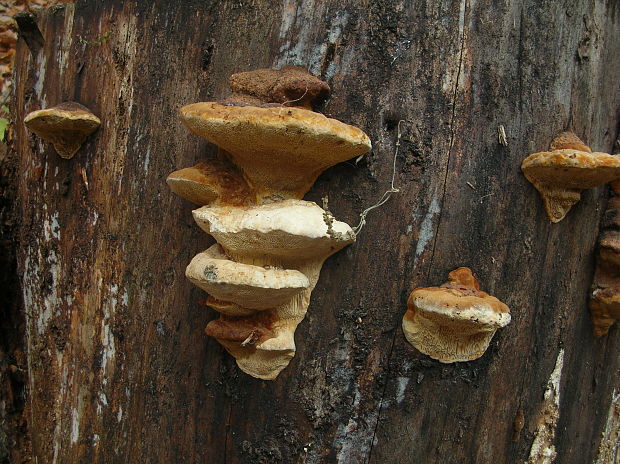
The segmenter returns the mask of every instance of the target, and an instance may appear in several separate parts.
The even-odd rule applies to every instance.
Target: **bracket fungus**
[[[327,99],[331,90],[327,83],[314,76],[310,75],[305,69],[293,66],[286,66],[279,70],[263,69],[233,74],[229,79],[229,85],[233,93],[227,100],[228,102],[260,106],[267,102],[300,107],[310,110],[317,104]]]
[[[201,206],[192,212],[196,223],[216,240],[216,244],[195,256],[186,269],[187,279],[210,294],[204,304],[219,312],[220,318],[209,323],[205,332],[215,338],[233,356],[243,371],[257,378],[272,380],[287,366],[295,353],[294,332],[304,318],[323,263],[329,256],[355,241],[355,233],[349,225],[333,219],[330,214],[315,203],[301,200],[320,174],[329,167],[367,152],[371,147],[369,138],[363,131],[312,111],[313,104],[330,93],[327,84],[300,68],[286,67],[280,70],[258,70],[233,75],[228,82],[234,94],[223,102],[204,102],[191,104],[180,109],[180,119],[191,131],[218,146],[218,157],[172,173],[166,181],[173,192]]]
[[[56,151],[62,158],[71,159],[79,149],[88,136],[94,132],[101,124],[100,119],[89,111],[89,109],[75,102],[65,102],[53,107],[32,112],[25,117],[24,122],[27,128],[41,138],[52,143]]]
[[[461,362],[476,359],[483,355],[497,329],[506,326],[511,320],[509,308],[498,299],[480,290],[479,282],[468,268],[462,267],[449,272],[448,282],[439,287],[417,288],[413,290],[408,299],[408,308],[403,318],[403,331],[408,342],[421,352],[443,363]]]
[[[244,179],[241,172],[230,163],[222,159],[214,159],[207,162],[199,162],[194,166],[175,171],[168,176],[166,181],[172,192],[198,205],[219,204],[220,200],[229,205],[241,205],[248,204],[255,200],[255,196]]]
[[[547,214],[551,222],[557,223],[563,219],[574,204],[580,200],[581,191],[608,183],[620,178],[620,158],[604,153],[594,152],[574,134],[570,132],[564,132],[557,136],[550,145],[550,151],[531,154],[522,161],[521,168],[526,178],[532,183],[542,196]]]
[[[614,196],[609,201],[602,225],[602,230],[599,239],[596,268],[589,305],[592,318],[594,335],[598,337],[607,334],[610,328],[620,317],[620,196]]]
[[[337,163],[353,158],[369,150],[369,139],[361,130],[309,110],[282,106],[273,107],[237,106],[212,102],[200,102],[183,107],[180,111],[181,120],[193,133],[210,141],[227,153],[233,163],[240,168],[249,185],[255,190],[260,200],[269,199],[301,198],[309,189],[323,171]]]

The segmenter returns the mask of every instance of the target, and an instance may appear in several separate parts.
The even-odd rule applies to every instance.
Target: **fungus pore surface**
[[[185,271],[188,279],[210,295],[202,304],[220,312],[220,318],[207,324],[206,334],[215,338],[233,356],[243,371],[257,378],[272,380],[288,365],[296,350],[294,336],[296,327],[304,318],[323,263],[330,255],[355,241],[355,234],[349,225],[335,220],[315,203],[301,200],[321,172],[333,165],[370,151],[370,141],[363,131],[312,111],[314,106],[327,98],[329,91],[327,84],[300,68],[286,67],[280,70],[257,70],[233,75],[228,81],[233,93],[226,101],[193,103],[180,109],[180,118],[190,131],[216,145],[219,151],[214,159],[204,159],[194,166],[176,171],[168,176],[167,183],[173,192],[200,206],[193,213],[196,223],[218,243],[195,256]]]
[[[506,326],[511,319],[508,307],[496,298],[481,290],[479,283],[472,273],[470,269],[462,267],[450,272],[448,282],[439,287],[417,288],[412,291],[408,300],[408,308],[403,318],[403,329],[406,339],[421,352],[443,363],[461,362],[476,359],[483,355],[497,329]]]

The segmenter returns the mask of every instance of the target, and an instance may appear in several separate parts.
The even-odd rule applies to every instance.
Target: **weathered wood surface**
[[[27,320],[31,433],[37,462],[343,462],[407,463],[522,462],[528,458],[544,406],[543,396],[555,367],[561,367],[559,421],[549,417],[559,462],[595,462],[601,446],[615,446],[602,440],[618,380],[620,338],[617,326],[603,339],[593,339],[586,302],[593,271],[593,253],[607,189],[590,190],[562,223],[550,225],[537,192],[519,172],[523,156],[546,147],[555,134],[570,127],[596,150],[610,151],[619,133],[620,9],[616,1],[458,1],[380,2],[303,1],[141,2],[108,0],[55,7],[37,16],[44,46],[32,54],[21,39],[18,48],[14,115],[18,164],[19,271]],[[205,296],[183,277],[189,259],[212,242],[191,220],[191,205],[169,193],[164,181],[169,172],[193,163],[214,149],[182,127],[175,114],[180,105],[225,97],[227,76],[233,72],[296,63],[327,80],[334,91],[324,113],[365,129],[375,147],[360,163],[344,163],[324,173],[306,198],[316,201],[327,194],[335,216],[350,223],[388,187],[399,119],[404,120],[395,182],[401,191],[371,216],[357,243],[327,260],[307,315],[297,331],[298,352],[290,366],[273,382],[259,381],[241,373],[216,341],[206,338],[202,328],[216,315],[196,302]],[[404,339],[400,326],[410,289],[439,283],[458,265],[474,268],[486,290],[511,306],[513,322],[497,334],[485,356],[473,362],[443,365],[416,352]],[[26,132],[21,121],[28,112],[66,100],[77,100],[98,114],[104,123],[73,160],[61,160],[49,146]],[[508,146],[498,144],[498,125],[506,127]]]

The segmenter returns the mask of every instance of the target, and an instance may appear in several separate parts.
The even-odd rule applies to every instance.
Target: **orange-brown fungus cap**
[[[300,199],[308,190],[322,171],[336,164],[366,153],[371,147],[369,137],[361,130],[311,111],[314,104],[329,97],[329,86],[325,82],[310,74],[303,68],[288,66],[278,70],[262,69],[234,74],[228,79],[233,94],[222,103],[204,102],[188,105],[180,109],[180,119],[193,132],[220,147],[220,153],[230,159],[241,171],[250,188],[256,192],[258,203],[286,199]]]
[[[550,220],[555,223],[561,221],[573,205],[579,201],[581,191],[587,189],[602,185],[620,178],[620,158],[605,153],[593,152],[576,136],[571,133],[561,133],[551,144],[551,151],[532,154],[523,160],[521,167],[525,176],[536,188],[542,196],[547,214]]]
[[[408,309],[403,319],[403,330],[408,341],[421,352],[444,363],[467,361],[480,357],[485,351],[497,328],[503,327],[509,323],[511,319],[508,307],[496,298],[480,290],[479,282],[473,275],[470,269],[461,267],[451,272],[447,283],[439,287],[417,288],[410,295],[408,302]]]
[[[233,206],[247,205],[255,202],[256,196],[249,187],[238,169],[229,162],[214,159],[201,162],[192,167],[181,169],[170,174],[166,181],[172,192],[198,205],[203,206],[210,204],[223,204]]]
[[[330,89],[327,83],[312,75],[303,68],[291,66],[286,66],[279,70],[262,69],[233,74],[229,79],[229,85],[234,94],[226,100],[233,103],[248,104],[259,106],[266,103],[276,103],[288,106],[297,106],[312,110],[315,103],[326,100],[329,95]]]
[[[480,292],[480,284],[477,278],[473,274],[469,268],[461,267],[450,272],[448,276],[448,282],[442,285],[441,288],[455,288],[461,290],[465,294],[470,294],[473,296],[478,296],[484,292]]]
[[[578,137],[574,133],[570,132],[562,132],[551,142],[550,147],[551,151],[566,149],[571,149],[585,152],[592,153],[591,149]]]
[[[89,111],[86,107],[74,102],[66,102],[54,107],[29,113],[24,120],[26,127],[43,139],[52,143],[59,156],[68,159],[72,158],[79,149],[86,138],[100,126],[100,119]]]
[[[205,330],[206,335],[221,340],[241,342],[250,345],[263,342],[267,339],[275,337],[272,327],[274,321],[272,315],[265,313],[259,313],[247,318],[228,317],[222,315],[219,319],[209,322]]]
[[[301,198],[309,189],[322,171],[338,163],[358,156],[370,150],[371,146],[368,136],[361,130],[320,114],[300,108],[277,107],[229,106],[213,102],[190,104],[180,109],[180,120],[195,134],[204,138],[220,147],[242,171],[250,186],[255,189],[261,198],[270,197],[274,199]]]

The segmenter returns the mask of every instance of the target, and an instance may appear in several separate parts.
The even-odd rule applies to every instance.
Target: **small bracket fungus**
[[[260,70],[232,75],[229,82],[233,94],[227,101],[195,103],[180,109],[180,120],[194,133],[219,146],[218,157],[172,173],[166,181],[173,192],[201,206],[192,212],[196,223],[218,243],[195,256],[186,269],[187,279],[210,294],[204,304],[220,312],[220,318],[207,324],[206,334],[217,339],[235,359],[243,371],[257,378],[272,380],[286,367],[295,353],[294,331],[305,315],[323,263],[332,254],[355,241],[355,234],[350,226],[334,219],[315,203],[301,200],[321,172],[333,165],[370,151],[370,141],[363,131],[311,111],[313,103],[328,96],[329,86],[300,68],[287,67],[280,70]]]
[[[443,363],[461,362],[476,359],[483,355],[497,329],[506,326],[511,319],[508,307],[496,298],[480,290],[480,284],[468,268],[461,267],[449,273],[449,281],[439,287],[417,288],[412,291],[408,300],[408,309],[403,318],[403,329],[406,339],[421,352]]]
[[[198,205],[217,204],[223,199],[224,203],[231,205],[240,205],[249,204],[255,201],[255,196],[244,179],[242,173],[228,161],[219,159],[215,159],[208,162],[200,162],[194,166],[175,171],[168,176],[166,181],[172,192]]]
[[[605,153],[593,152],[575,134],[568,132],[563,132],[552,141],[549,152],[534,153],[523,160],[521,168],[526,178],[532,183],[542,196],[547,214],[551,222],[557,223],[562,220],[574,204],[579,201],[581,191],[608,183],[620,177],[620,158]]]
[[[261,106],[265,103],[277,103],[288,106],[296,106],[311,110],[316,103],[326,100],[330,93],[330,89],[327,83],[314,76],[310,75],[305,69],[293,66],[286,66],[279,70],[263,69],[233,74],[229,79],[229,85],[233,93],[226,101],[233,103]]]
[[[603,230],[599,238],[597,262],[589,305],[592,317],[594,335],[598,337],[607,334],[610,328],[620,317],[620,196],[610,198],[602,226]]]
[[[85,107],[75,102],[65,102],[51,108],[31,112],[25,117],[24,122],[27,128],[43,139],[52,143],[56,151],[62,158],[71,159],[79,149],[87,137],[95,131],[100,125],[101,121]]]

